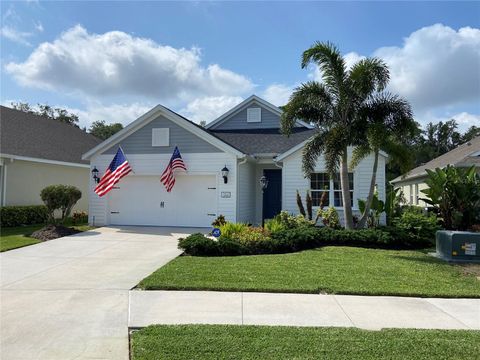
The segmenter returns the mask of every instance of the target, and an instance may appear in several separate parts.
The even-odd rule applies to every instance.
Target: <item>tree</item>
[[[37,109],[33,108],[30,104],[26,103],[18,102],[12,102],[11,104],[14,109],[28,113],[35,114],[49,119],[58,121],[72,125],[78,127],[79,118],[78,115],[69,112],[68,110],[60,108],[53,108],[47,104],[37,104],[38,108]]]
[[[110,137],[119,131],[123,129],[123,124],[119,123],[106,124],[106,122],[102,120],[103,121],[97,121],[93,122],[89,129],[89,133],[103,140],[104,140]]]
[[[358,228],[363,228],[367,222],[374,199],[374,195],[378,165],[379,154],[381,150],[386,151],[396,162],[403,165],[403,170],[407,171],[413,160],[410,153],[403,144],[403,140],[413,135],[416,129],[416,124],[413,118],[411,106],[406,100],[394,95],[387,93],[381,93],[373,96],[366,103],[360,111],[360,115],[367,126],[366,131],[366,136],[360,138],[360,144],[354,148],[350,165],[353,168],[357,166],[362,159],[373,153],[374,157],[369,193],[363,208],[361,217],[357,225]]]
[[[384,90],[389,78],[389,72],[386,65],[382,60],[375,58],[369,58],[361,60],[348,69],[338,48],[330,43],[316,42],[313,46],[305,51],[302,58],[302,69],[313,63],[318,65],[322,72],[322,82],[310,81],[295,89],[284,109],[281,120],[281,131],[288,136],[291,132],[297,119],[301,119],[315,125],[316,132],[304,147],[302,157],[302,166],[305,177],[309,178],[320,155],[324,156],[327,171],[333,177],[339,169],[345,222],[346,229],[353,229],[353,220],[348,175],[348,147],[356,145],[359,139],[365,132],[365,127],[358,115],[359,111],[374,92]]]
[[[80,190],[74,186],[66,185],[51,185],[46,187],[41,191],[40,196],[47,208],[48,214],[48,222],[55,225],[55,210],[61,210],[61,223],[63,224],[70,214],[73,207],[77,202],[81,198],[82,194]]]
[[[462,142],[465,143],[471,140],[475,137],[480,136],[480,127],[479,127],[472,125],[462,136]]]

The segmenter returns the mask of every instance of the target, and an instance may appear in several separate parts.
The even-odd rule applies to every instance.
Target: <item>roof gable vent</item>
[[[250,123],[257,122],[261,122],[261,108],[259,107],[252,108],[254,107],[250,108],[247,108],[247,122],[252,122]]]

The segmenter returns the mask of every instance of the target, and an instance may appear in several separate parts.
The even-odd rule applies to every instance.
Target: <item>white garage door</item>
[[[171,192],[167,193],[158,176],[139,176],[131,175],[122,179],[115,189],[109,193],[110,225],[142,225],[208,227],[216,217],[217,201],[216,180],[215,176],[186,175],[176,176],[176,183]]]

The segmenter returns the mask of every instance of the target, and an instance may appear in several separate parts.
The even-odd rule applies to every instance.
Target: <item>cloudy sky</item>
[[[300,69],[300,54],[316,41],[331,41],[338,44],[349,65],[364,56],[376,56],[386,60],[391,72],[390,90],[407,98],[413,105],[417,121],[424,123],[456,118],[463,129],[471,125],[480,125],[480,2],[386,2],[382,3],[272,2],[190,2],[176,3],[146,2],[11,2],[1,1],[1,103],[7,105],[13,101],[48,104],[67,108],[79,115],[83,127],[97,120],[127,124],[158,103],[168,106],[195,121],[211,121],[250,95],[256,94],[277,105],[284,105],[294,87],[309,79],[319,79],[319,71],[315,67]]]

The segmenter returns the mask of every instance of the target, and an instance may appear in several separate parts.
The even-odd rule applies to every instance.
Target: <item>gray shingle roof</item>
[[[448,165],[461,166],[470,166],[475,165],[480,167],[480,156],[470,156],[480,151],[480,136],[474,138],[470,141],[418,167],[413,169],[405,176],[401,176],[394,179],[390,182],[395,183],[418,177],[424,176],[427,174],[425,169],[433,170],[437,168],[442,168]]]
[[[88,164],[88,161],[81,160],[82,154],[99,144],[101,140],[76,127],[40,116],[27,113],[6,107],[0,105],[0,153],[4,154],[67,162]]]
[[[280,154],[301,143],[311,137],[315,132],[315,130],[303,128],[295,128],[290,136],[288,137],[280,133],[280,129],[256,129],[234,130],[211,130],[210,132],[217,137],[245,153],[250,155],[259,154]]]

